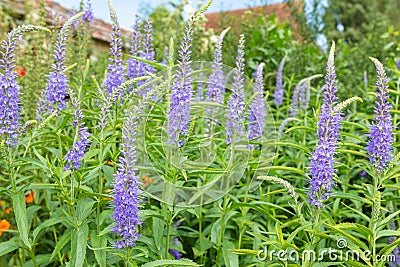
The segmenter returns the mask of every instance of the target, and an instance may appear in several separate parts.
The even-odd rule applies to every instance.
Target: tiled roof
[[[224,12],[206,13],[205,15],[208,20],[206,24],[206,29],[220,29],[221,25],[219,24],[226,18],[241,18],[245,13],[250,11],[255,14],[263,14],[267,16],[274,13],[278,19],[282,22],[290,22],[296,29],[296,24],[294,19],[291,14],[291,8],[293,7],[300,11],[301,6],[302,6],[300,1],[296,1],[289,4],[287,3],[281,3],[255,7],[244,9],[232,10]],[[228,25],[231,26],[236,26],[234,25]],[[234,23],[233,21],[229,23]],[[227,25],[223,25],[226,27]]]
[[[50,0],[46,0],[46,8],[47,14],[46,21],[51,25],[58,25],[63,23],[71,16],[75,13],[73,10],[68,9],[54,1]],[[105,42],[110,42],[111,40],[112,28],[111,24],[95,18],[90,24],[89,30],[92,37],[94,39]],[[19,15],[24,16],[26,11],[24,4],[25,0],[5,0],[6,7],[11,10],[15,13]],[[130,37],[130,31],[125,29],[121,29],[122,36],[126,37]]]

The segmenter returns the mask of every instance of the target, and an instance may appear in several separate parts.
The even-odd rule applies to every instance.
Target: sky
[[[115,9],[122,28],[130,29],[134,21],[135,15],[144,15],[150,9],[162,4],[169,6],[168,4],[171,0],[113,0],[114,9]],[[236,0],[232,1],[222,0],[214,0],[207,12],[216,12],[244,8],[266,4],[271,4],[280,2],[284,2],[281,0]],[[94,14],[96,18],[99,18],[107,22],[110,22],[108,6],[108,0],[91,0]],[[79,9],[80,0],[53,0],[68,8],[72,8]],[[188,0],[192,2],[192,6],[197,9],[197,5],[200,0]],[[179,3],[183,0],[172,0],[175,3]]]

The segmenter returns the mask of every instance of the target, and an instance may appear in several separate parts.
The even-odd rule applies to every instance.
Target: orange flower
[[[109,201],[113,199],[112,198],[106,197],[102,199]],[[112,190],[110,189],[105,189],[104,192],[106,193],[108,193]]]
[[[18,76],[22,77],[20,76],[25,76],[26,74],[26,68],[24,67],[21,68],[23,69],[19,69],[17,66],[15,69],[18,75]]]
[[[10,223],[6,220],[1,220],[0,223],[0,238],[2,235],[3,231],[11,229],[10,228]]]
[[[10,207],[8,208],[2,212],[2,216],[7,215],[5,214],[10,214],[13,209],[11,208],[13,207]]]
[[[34,200],[34,191],[32,191],[27,195],[25,197],[25,202],[28,204],[33,202]]]
[[[113,161],[109,159],[110,160],[107,160],[106,164],[112,165],[115,163]]]
[[[153,179],[148,177],[149,176],[144,176],[142,177],[143,181],[143,187],[145,187],[153,182]]]

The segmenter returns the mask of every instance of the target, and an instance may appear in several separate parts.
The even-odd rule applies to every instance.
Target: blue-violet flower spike
[[[110,48],[110,54],[109,63],[107,68],[108,72],[104,83],[106,87],[106,92],[109,97],[116,88],[120,86],[125,80],[123,63],[122,56],[122,48],[121,31],[119,23],[116,14],[112,5],[112,1],[109,0],[109,4],[110,14],[112,21],[112,30],[113,30],[111,39]],[[121,90],[120,95],[122,102],[123,94],[123,90]]]
[[[310,189],[308,193],[310,203],[318,208],[322,207],[323,201],[329,198],[333,185],[334,187],[333,176],[336,170],[334,168],[334,158],[336,146],[339,136],[339,132],[341,116],[340,111],[336,111],[335,107],[337,103],[337,97],[336,76],[334,62],[334,55],[335,45],[333,42],[329,55],[328,61],[326,66],[326,70],[324,90],[324,98],[320,113],[320,119],[318,123],[317,135],[318,137],[317,145],[313,154],[312,153],[310,170],[311,174]]]
[[[389,96],[388,87],[388,83],[383,65],[375,58],[371,58],[376,67],[377,77],[376,87],[377,91],[376,97],[377,97],[376,105],[374,109],[375,114],[373,123],[370,127],[369,140],[367,150],[369,154],[369,159],[371,163],[376,169],[380,173],[386,168],[388,163],[393,158],[393,144],[394,140],[392,130],[393,132],[393,127],[392,118],[390,112],[391,106],[388,101]]]
[[[178,54],[179,56],[177,67],[171,92],[171,102],[168,116],[169,138],[168,142],[179,147],[183,146],[184,142],[181,137],[183,136],[187,136],[189,128],[191,99],[192,97],[192,79],[193,81],[191,66],[191,53],[194,24],[194,18],[192,18],[186,26]]]
[[[136,241],[139,236],[138,231],[138,227],[141,223],[139,216],[139,205],[141,201],[139,185],[136,166],[136,130],[140,112],[142,105],[141,100],[137,106],[132,105],[127,112],[128,113],[122,132],[121,157],[120,155],[118,170],[115,175],[114,184],[114,213],[113,217],[115,221],[115,225],[113,230],[120,239],[116,241],[115,246],[117,248],[125,248],[135,246]]]
[[[6,39],[1,42],[1,47],[4,51],[0,51],[0,68],[3,72],[0,72],[0,136],[4,135],[5,143],[11,146],[17,145],[17,139],[19,135],[19,120],[20,116],[19,111],[20,111],[19,104],[19,93],[22,87],[18,83],[16,80],[18,76],[15,70],[15,50],[16,42],[23,33],[38,30],[44,30],[44,28],[30,25],[23,25],[16,28],[7,34]]]
[[[257,138],[263,134],[263,130],[265,125],[265,104],[264,100],[263,69],[264,64],[262,63],[257,66],[255,75],[254,92],[256,95],[253,100],[251,106],[249,121],[249,139]]]
[[[232,86],[232,93],[229,99],[229,111],[227,125],[227,137],[226,142],[229,144],[239,141],[244,131],[243,129],[244,125],[243,126],[244,101],[244,75],[245,59],[244,57],[245,53],[244,48],[244,35],[242,34],[239,41],[238,48],[238,52],[236,58],[236,66],[234,70],[234,80]]]
[[[85,13],[81,12],[69,19],[64,25],[58,34],[54,49],[54,56],[53,54],[54,63],[51,65],[52,71],[50,72],[46,86],[42,90],[39,100],[37,108],[37,118],[42,119],[50,114],[54,111],[58,111],[62,110],[66,108],[66,99],[67,93],[70,89],[67,76],[64,72],[66,68],[65,64],[66,56],[66,43],[70,26],[81,17]]]
[[[274,94],[274,104],[277,106],[281,105],[283,101],[283,82],[282,77],[283,73],[283,69],[285,61],[285,56],[281,61],[279,65],[276,77],[276,86]]]

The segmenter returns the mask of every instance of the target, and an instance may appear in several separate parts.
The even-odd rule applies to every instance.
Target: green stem
[[[240,250],[242,242],[243,234],[245,230],[245,225],[247,210],[247,208],[242,208],[242,218],[240,225],[239,234],[238,247]],[[248,193],[248,191],[250,183],[250,174],[248,174],[247,177],[245,192],[243,203],[247,203]]]
[[[318,243],[318,239],[317,234],[320,230],[320,215],[321,211],[320,208],[315,209],[317,210],[314,209],[314,217],[313,221],[314,221],[313,227],[313,231],[311,234],[311,248],[316,250],[316,244]],[[314,262],[311,259],[310,262],[308,264],[309,267],[312,267]]]
[[[36,260],[35,255],[32,248],[30,250],[29,248],[30,255],[33,263],[35,267],[38,267],[38,264]]]
[[[225,217],[229,201],[229,176],[224,178],[226,183],[225,188],[225,193],[224,197],[222,210],[222,214],[218,238],[217,246],[218,250],[216,260],[217,267],[219,264],[221,253],[221,246],[225,228]],[[231,145],[229,162],[228,166],[231,166],[233,159],[235,143],[235,138],[234,134],[232,139],[233,141]]]
[[[202,193],[201,197],[199,209],[199,242],[200,252],[202,253],[200,257],[200,261],[203,265],[205,262],[205,260],[203,252],[203,240],[202,236],[203,232],[202,225],[202,220],[203,216],[202,215],[203,209],[202,202],[203,204],[203,199],[204,195]]]
[[[101,167],[103,165],[103,138],[104,138],[103,134],[103,129],[101,129],[100,134],[99,147],[99,151],[98,160]],[[100,220],[101,206],[100,204],[101,200],[99,196],[98,200],[96,212],[97,217],[96,215],[97,232],[99,235],[100,231]],[[102,194],[103,190],[102,171],[100,167],[99,174],[98,186],[99,194]]]
[[[168,211],[168,219],[166,229],[166,234],[165,251],[165,256],[166,260],[168,258],[169,248],[170,232],[170,225],[171,223],[170,218],[170,214]]]

